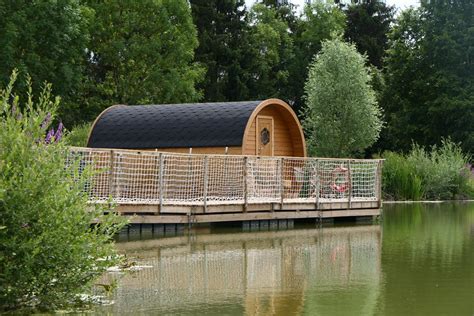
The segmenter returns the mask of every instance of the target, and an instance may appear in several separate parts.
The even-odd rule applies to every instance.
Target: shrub
[[[429,152],[424,148],[414,144],[411,151],[406,155],[397,154],[388,152],[384,154],[385,161],[384,168],[383,186],[384,192],[388,198],[401,199],[410,199],[415,200],[422,199],[447,199],[466,198],[473,197],[472,176],[468,167],[469,156],[462,153],[460,145],[453,143],[450,139],[442,140],[441,146],[432,146]]]
[[[0,311],[10,310],[24,307],[42,309],[52,309],[74,303],[77,296],[90,288],[91,282],[117,260],[111,238],[122,224],[116,214],[103,215],[104,209],[86,205],[87,198],[81,189],[90,174],[89,170],[79,173],[78,162],[66,164],[68,148],[54,136],[50,145],[44,142],[49,116],[52,120],[60,99],[50,100],[51,85],[46,85],[38,99],[34,99],[29,87],[27,101],[21,105],[19,98],[12,95],[12,87],[17,75],[14,71],[10,83],[5,89],[0,91],[0,113],[1,118],[0,135]],[[101,225],[90,226],[94,219],[100,219]]]
[[[90,123],[86,123],[76,126],[68,133],[67,137],[67,141],[68,145],[80,147],[86,147],[87,145],[88,138],[91,125]]]

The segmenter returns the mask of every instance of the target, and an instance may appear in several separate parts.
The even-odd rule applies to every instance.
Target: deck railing
[[[271,203],[305,203],[336,202],[374,201],[380,201],[381,175],[382,160],[274,157],[239,156],[231,155],[205,155],[166,153],[162,152],[79,148],[71,148],[69,159],[78,159],[81,168],[91,167],[96,173],[84,187],[92,203],[102,203],[110,201],[120,204],[184,205],[194,206]]]

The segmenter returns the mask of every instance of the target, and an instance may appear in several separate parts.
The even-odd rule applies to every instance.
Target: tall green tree
[[[204,91],[204,101],[221,101],[244,100],[249,98],[248,82],[249,78],[248,70],[252,64],[249,39],[249,26],[247,22],[247,13],[244,0],[190,0],[193,20],[196,25],[198,33],[199,45],[196,51],[196,60],[206,68],[206,72],[204,80],[198,87]]]
[[[0,2],[0,84],[7,84],[13,68],[17,68],[22,74],[29,74],[33,80],[36,90],[46,81],[52,83],[54,94],[61,96],[62,100],[61,111],[64,115],[67,109],[74,106],[84,78],[85,48],[89,40],[88,26],[91,15],[91,11],[88,7],[81,4],[79,0],[70,0],[58,1],[52,0],[38,1],[16,0],[5,0]],[[26,91],[24,78],[16,83],[21,91]]]
[[[297,12],[298,6],[288,1],[272,0],[262,0],[257,3],[261,3],[267,7],[275,9],[277,16],[288,24],[289,30],[292,34],[296,31],[299,19]]]
[[[293,35],[295,56],[294,61],[289,68],[290,83],[288,87],[288,94],[286,99],[293,107],[298,114],[303,107],[304,86],[308,76],[308,67],[315,54],[319,52],[323,41],[331,38],[335,34],[342,34],[345,27],[345,15],[337,6],[321,2],[316,2],[310,5],[306,5],[302,16],[299,20],[296,30]]]
[[[347,19],[347,25],[345,31],[345,39],[355,44],[359,52],[363,54],[367,54],[368,62],[378,68],[382,68],[384,52],[388,47],[388,34],[390,27],[394,20],[395,7],[386,5],[385,2],[378,0],[372,1],[363,1],[359,3],[348,6],[345,12]]]
[[[254,58],[252,59],[253,65],[248,71],[250,74],[250,79],[248,85],[250,89],[250,97],[253,99],[263,99],[271,97],[285,98],[285,88],[290,82],[288,67],[293,60],[293,42],[289,32],[289,27],[286,21],[278,15],[277,9],[258,3],[251,8],[249,14],[251,51]]]
[[[129,104],[186,102],[199,100],[201,95],[194,85],[202,78],[203,70],[194,60],[194,50],[198,45],[196,28],[193,23],[189,3],[184,0],[171,0],[121,1],[109,0],[103,1],[85,0],[95,13],[91,29],[91,40],[88,47],[88,75],[89,81],[83,99],[81,111],[88,111],[88,116],[93,117],[102,109],[115,103]]]
[[[390,44],[386,64],[386,78],[387,85],[384,101],[388,124],[383,136],[382,144],[385,148],[407,150],[413,141],[422,145],[430,145],[439,143],[443,137],[450,137],[457,142],[461,142],[463,150],[474,153],[474,89],[474,27],[474,6],[468,1],[443,2],[434,1],[429,3],[423,1],[420,8],[402,12],[390,36]]]
[[[380,111],[376,101],[375,94],[369,82],[370,78],[369,69],[365,66],[366,58],[357,52],[355,46],[343,42],[339,39],[325,41],[321,50],[310,67],[308,79],[305,85],[306,100],[305,116],[303,124],[306,132],[310,154],[325,157],[345,157],[358,155],[377,140],[382,126]]]

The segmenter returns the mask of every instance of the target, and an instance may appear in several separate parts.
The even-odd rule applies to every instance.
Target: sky
[[[418,6],[420,1],[418,0],[386,0],[387,5],[395,5],[397,8],[402,9],[406,8],[412,5],[413,6]],[[299,6],[299,8],[302,8],[305,1],[303,0],[290,0],[288,1]],[[245,0],[247,7],[250,7],[255,1],[256,0]]]

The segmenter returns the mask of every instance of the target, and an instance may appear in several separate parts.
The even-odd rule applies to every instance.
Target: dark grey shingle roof
[[[245,102],[201,103],[154,105],[118,106],[109,109],[100,117],[94,126],[87,147],[102,148],[113,148],[142,149],[174,147],[203,147],[226,146],[241,146],[244,130],[251,114],[261,101],[249,101]]]

